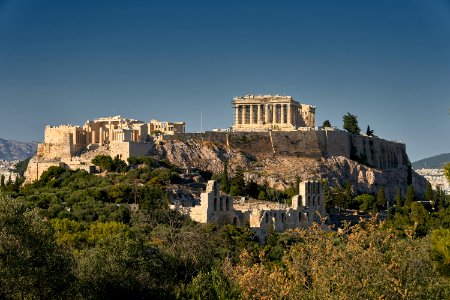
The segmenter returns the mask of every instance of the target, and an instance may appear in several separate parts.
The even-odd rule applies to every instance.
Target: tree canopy
[[[358,125],[357,116],[349,113],[348,111],[347,114],[343,116],[343,127],[346,131],[350,133],[359,135],[360,133],[360,129]]]

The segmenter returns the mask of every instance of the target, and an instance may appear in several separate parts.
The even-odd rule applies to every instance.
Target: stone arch
[[[220,198],[220,202],[219,209],[221,212],[223,209],[223,198]]]
[[[267,223],[268,225],[269,221],[269,214],[267,211],[265,214],[265,223]]]
[[[218,198],[214,197],[214,211],[217,211],[217,199]]]
[[[230,200],[227,196],[225,199],[225,206],[226,204],[225,210],[228,211],[230,210]]]

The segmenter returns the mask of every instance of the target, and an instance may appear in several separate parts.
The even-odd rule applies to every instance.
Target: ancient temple
[[[233,131],[251,131],[278,130],[286,131],[295,130],[301,127],[315,127],[315,106],[305,104],[301,104],[295,100],[291,96],[269,95],[247,95],[245,96],[235,97],[232,102],[234,110],[234,118]]]

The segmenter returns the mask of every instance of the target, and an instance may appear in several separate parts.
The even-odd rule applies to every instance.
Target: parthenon
[[[248,95],[233,98],[234,118],[233,131],[259,131],[272,129],[273,130],[295,130],[300,127],[315,127],[315,106],[300,103],[294,100],[292,96],[270,95]]]

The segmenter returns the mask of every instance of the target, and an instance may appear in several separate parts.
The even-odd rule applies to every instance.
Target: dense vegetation
[[[387,210],[384,192],[373,195],[354,195],[350,185],[326,190],[328,207],[356,208],[375,213],[373,217],[353,226],[347,225],[337,232],[320,226],[289,231],[282,234],[271,232],[264,245],[256,244],[251,230],[245,226],[197,224],[169,208],[166,186],[172,183],[182,183],[179,169],[167,162],[146,158],[131,158],[128,168],[121,162],[98,157],[96,161],[101,169],[106,171],[96,175],[54,167],[45,172],[39,181],[21,187],[20,181],[2,185],[0,199],[0,299],[142,299],[146,298],[191,299],[360,299],[371,298],[396,299],[403,298],[426,299],[444,299],[450,297],[450,202],[441,191],[432,191],[428,193],[433,205],[425,208],[417,199],[411,186],[403,198],[400,192],[386,222],[379,222],[375,212]],[[280,192],[242,180],[242,169],[231,179],[226,173],[214,175],[221,180],[221,188],[237,195],[245,195],[276,194],[272,199],[288,198],[296,189]],[[139,203],[139,211],[132,211],[129,204]]]

